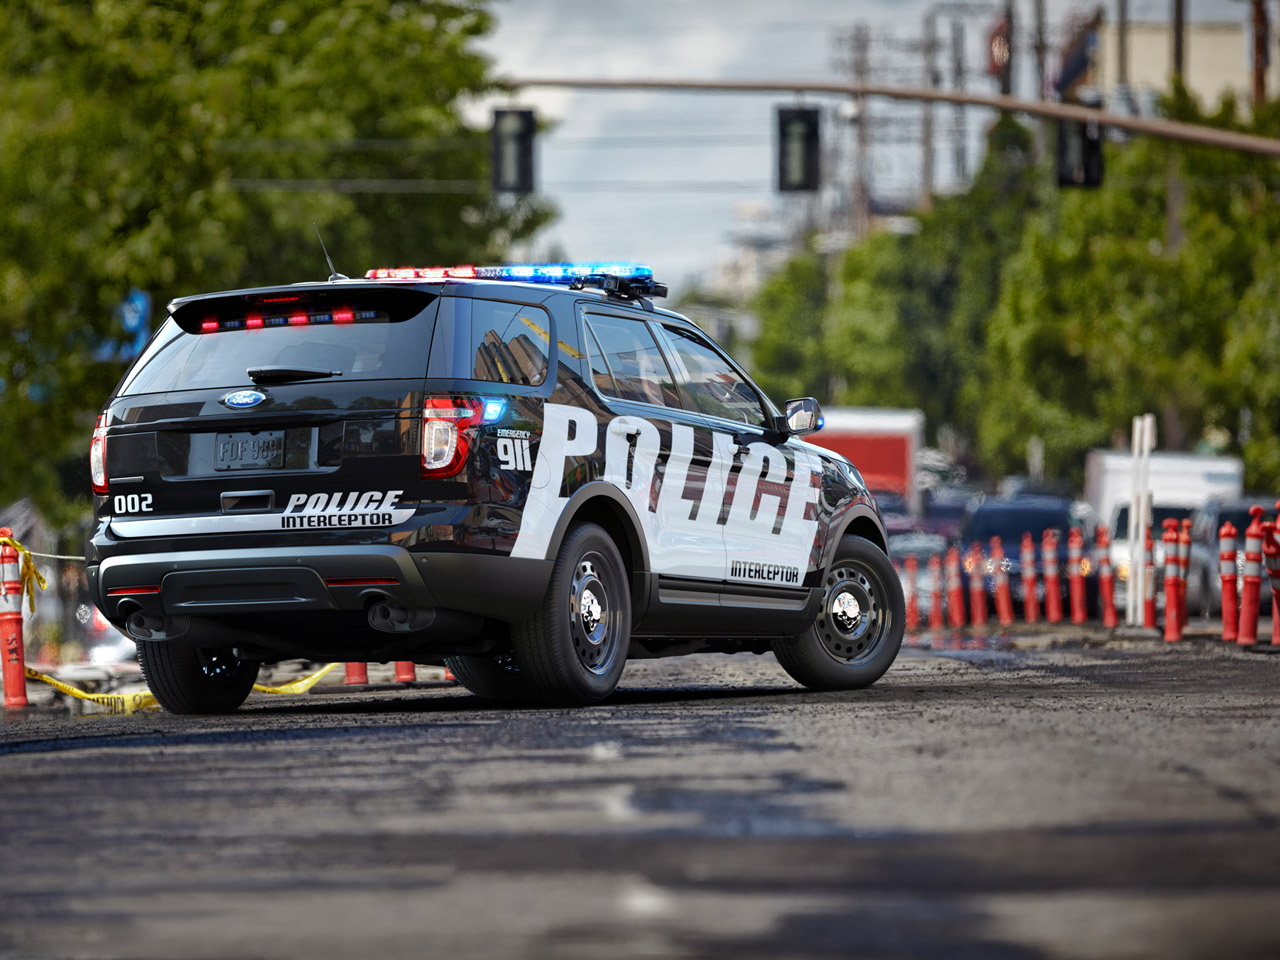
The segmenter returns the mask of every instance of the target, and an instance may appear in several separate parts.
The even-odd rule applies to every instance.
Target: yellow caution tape
[[[290,683],[279,686],[271,687],[255,683],[253,689],[257,691],[269,694],[298,694],[307,692],[325,676],[337,667],[339,663],[335,662],[329,664],[318,672]]]
[[[111,714],[131,714],[140,710],[160,709],[154,696],[149,692],[126,695],[122,694],[95,694],[89,693],[26,666],[25,671],[27,678],[41,681],[48,684],[63,693],[74,698],[91,702],[107,707],[107,712]]]
[[[22,557],[20,576],[22,587],[20,595],[26,594],[28,598],[30,611],[34,613],[35,607],[34,603],[35,589],[37,585],[43,591],[46,587],[46,581],[36,568],[29,550],[11,537],[0,537],[0,545],[6,545],[15,549]]]

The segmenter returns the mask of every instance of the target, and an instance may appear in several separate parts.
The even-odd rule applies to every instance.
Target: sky
[[[536,257],[561,251],[571,259],[622,259],[648,263],[678,293],[732,254],[732,236],[743,228],[742,214],[796,216],[799,200],[774,192],[774,109],[798,101],[794,95],[574,91],[541,88],[470,105],[471,120],[486,125],[493,106],[532,107],[554,129],[539,137],[536,170],[539,192],[555,203],[560,217],[524,253]],[[725,0],[499,0],[493,6],[498,26],[481,45],[501,77],[772,79],[847,82],[846,50],[854,22],[864,21],[872,28],[872,81],[920,86],[924,75],[923,55],[908,45],[922,36],[922,19],[935,0]],[[920,186],[919,106],[873,101],[871,181],[875,195],[911,198]],[[995,93],[995,82],[979,70],[990,14],[965,17],[968,90]],[[935,117],[939,138],[936,163],[938,186],[944,190],[957,184],[950,137],[956,128],[952,109],[940,107]],[[1189,19],[1242,22],[1248,5],[1234,0],[1187,0]],[[1049,39],[1057,37],[1065,17],[1094,10],[1096,2],[1045,0]],[[1170,0],[1128,0],[1133,21],[1167,20]],[[968,164],[976,165],[986,113],[970,110],[966,117]],[[1018,0],[1019,34],[1031,30],[1032,0]],[[825,122],[823,138],[852,138],[850,126]],[[1016,94],[1033,95],[1031,70],[1019,70]],[[951,37],[946,21],[939,25],[939,38]],[[835,109],[830,97],[809,101]],[[1102,4],[1114,16],[1115,0]],[[1031,66],[1029,48],[1021,66]]]

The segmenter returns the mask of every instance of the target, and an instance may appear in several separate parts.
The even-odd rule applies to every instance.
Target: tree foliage
[[[1028,439],[1042,439],[1049,473],[1079,480],[1085,450],[1127,437],[1130,416],[1151,410],[1160,416],[1163,449],[1226,449],[1243,455],[1249,485],[1280,490],[1280,260],[1280,167],[1272,159],[1143,139],[1108,146],[1106,182],[1098,191],[1054,190],[1049,166],[1032,162],[1030,133],[1007,117],[993,128],[984,167],[965,195],[940,199],[914,236],[873,235],[844,255],[832,292],[807,310],[809,343],[821,343],[817,361],[807,361],[809,346],[794,340],[787,312],[798,295],[787,273],[772,278],[757,304],[766,336],[786,342],[788,350],[756,355],[764,380],[819,378],[819,398],[840,403],[920,407],[934,430],[946,424],[967,440],[979,462],[991,476],[1023,470]],[[1177,119],[1280,136],[1280,104],[1266,105],[1245,123],[1230,98],[1209,116],[1180,89],[1165,104]],[[1168,186],[1171,168],[1185,186],[1181,243],[1168,244]]]
[[[0,444],[18,468],[0,474],[0,499],[32,494],[48,510],[62,503],[54,463],[63,454],[84,452],[93,415],[122,371],[122,364],[92,359],[101,339],[120,335],[111,312],[132,286],[149,291],[158,306],[175,295],[328,276],[311,224],[318,222],[338,268],[353,275],[377,264],[474,262],[500,258],[510,241],[527,236],[550,216],[539,203],[499,204],[488,192],[488,136],[463,124],[459,99],[489,91],[488,64],[472,45],[491,25],[484,3],[465,0],[357,0],[336,4],[315,0],[13,0],[0,9],[0,290],[0,347],[5,369],[0,395]],[[437,192],[408,193],[332,192],[314,181],[414,181]]]

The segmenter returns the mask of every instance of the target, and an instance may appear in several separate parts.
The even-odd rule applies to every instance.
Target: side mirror
[[[792,435],[801,436],[813,433],[821,429],[824,421],[820,407],[816,399],[812,398],[789,399],[785,406],[788,432]]]

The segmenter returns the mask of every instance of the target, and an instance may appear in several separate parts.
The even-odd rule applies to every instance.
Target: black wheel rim
[[[215,683],[223,683],[230,682],[235,676],[241,664],[240,660],[233,655],[229,649],[210,650],[198,649],[198,659],[202,675]]]
[[[609,673],[618,658],[623,630],[618,603],[621,584],[608,582],[613,579],[601,554],[592,551],[583,555],[576,564],[570,590],[570,630],[574,651],[580,664],[587,672],[599,676]]]
[[[873,659],[892,629],[892,610],[888,602],[889,595],[881,576],[869,566],[857,561],[841,561],[834,566],[828,575],[822,609],[815,626],[825,652],[837,662],[847,665],[858,665]]]

